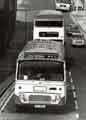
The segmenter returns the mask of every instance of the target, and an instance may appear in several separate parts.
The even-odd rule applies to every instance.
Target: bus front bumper
[[[19,100],[21,99],[17,96],[15,96],[15,104],[20,106],[25,105],[29,105],[38,107],[37,106],[40,108],[40,107],[43,108],[41,107],[52,106],[64,106],[66,103],[65,97],[60,98],[60,100],[58,101],[51,101],[47,99],[50,99],[46,97],[45,99],[41,98],[39,99],[41,100],[35,100],[37,99],[33,100],[30,100],[30,98],[27,102],[25,101]]]

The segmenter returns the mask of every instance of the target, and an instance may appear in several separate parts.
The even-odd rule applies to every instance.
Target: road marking
[[[69,72],[69,76],[71,77],[71,72]]]
[[[76,89],[74,85],[72,85],[72,90],[75,91]]]
[[[75,100],[75,109],[78,110],[79,109],[77,100]]]
[[[73,79],[71,78],[70,82],[71,80],[71,83],[73,83]]]
[[[79,119],[79,113],[76,113],[76,118]]]
[[[14,93],[12,92],[5,102],[1,109],[1,111],[2,113],[7,104],[10,100],[12,97]]]
[[[73,84],[72,86],[73,93],[73,97],[75,100],[74,101],[75,105],[75,109],[78,110],[79,109],[77,99],[77,95],[75,90],[75,86]]]
[[[7,104],[11,98],[13,94],[14,88],[14,82],[7,90],[0,99],[0,112],[2,112]]]
[[[77,99],[77,95],[75,90],[76,90],[75,86],[73,82],[73,80],[71,76],[71,72],[69,72],[70,79],[72,86],[71,85],[73,93],[73,97],[75,100],[74,101],[75,105],[75,109],[78,110],[79,109]],[[79,118],[79,114],[77,112],[76,116],[77,120]]]
[[[69,72],[70,80],[71,83],[73,83],[73,80],[71,76],[72,76],[71,73],[72,72]]]
[[[77,98],[76,92],[74,90],[73,92],[73,97],[76,98]]]

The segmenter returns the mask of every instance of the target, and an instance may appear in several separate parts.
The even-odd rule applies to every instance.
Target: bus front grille
[[[30,95],[29,98],[29,102],[31,103],[35,103],[39,104],[37,103],[44,104],[42,103],[49,104],[51,101],[51,97],[50,96],[38,95]]]

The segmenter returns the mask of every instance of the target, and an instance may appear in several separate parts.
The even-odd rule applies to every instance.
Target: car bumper
[[[72,41],[72,45],[79,46],[84,46],[85,44],[85,42],[83,41],[78,41],[80,42],[76,41]]]

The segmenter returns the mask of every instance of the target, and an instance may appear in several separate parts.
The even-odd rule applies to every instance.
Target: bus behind
[[[64,19],[63,15],[60,11],[50,10],[43,10],[39,12],[34,19],[33,34],[33,39],[44,39],[49,40],[47,39],[51,40],[62,41],[64,44]]]

